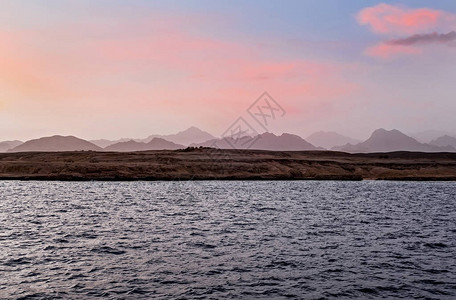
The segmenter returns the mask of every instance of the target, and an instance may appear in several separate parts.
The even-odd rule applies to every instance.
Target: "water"
[[[66,299],[149,299],[153,298],[196,299],[369,298],[403,298],[455,299],[456,292],[456,183],[352,182],[264,182],[215,181],[211,182],[87,182],[79,183],[57,182],[0,182],[0,298],[47,299],[61,298]]]

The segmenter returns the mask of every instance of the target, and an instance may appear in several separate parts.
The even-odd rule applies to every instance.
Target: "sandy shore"
[[[0,179],[7,180],[174,180],[212,180],[216,179],[241,180],[361,180],[365,179],[384,180],[456,180],[456,153],[426,153],[404,152],[361,154],[349,154],[340,152],[322,151],[279,152],[248,150],[219,150],[206,148],[193,150],[131,152],[127,153],[105,152],[54,152],[4,153],[0,155]]]

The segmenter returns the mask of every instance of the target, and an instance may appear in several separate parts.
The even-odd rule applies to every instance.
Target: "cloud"
[[[422,50],[414,47],[397,45],[392,45],[384,43],[380,43],[380,44],[370,47],[364,53],[370,56],[384,59],[391,59],[398,56],[403,55],[414,55],[421,54]]]
[[[406,38],[394,39],[387,41],[386,44],[396,46],[408,46],[422,44],[447,44],[451,42],[456,40],[456,31],[452,31],[446,34],[440,34],[435,32],[430,34],[416,34]]]
[[[403,6],[395,6],[382,3],[375,6],[362,9],[357,16],[357,20],[359,24],[369,26],[370,30],[377,34],[389,36],[389,39],[378,44],[368,48],[364,53],[370,56],[385,59],[390,59],[397,56],[404,55],[416,55],[424,52],[421,47],[427,45],[449,45],[456,40],[456,15],[449,12],[427,8],[420,8],[414,9]],[[449,33],[439,33],[439,31],[447,32]],[[432,29],[433,33],[429,33]]]
[[[352,94],[360,88],[344,75],[351,70],[351,64],[337,61],[288,55],[285,49],[261,46],[260,39],[234,39],[212,34],[207,29],[211,23],[197,18],[198,22],[176,15],[162,15],[158,14],[134,19],[126,18],[113,21],[69,22],[57,27],[53,26],[14,28],[0,30],[0,88],[2,95],[11,94],[7,101],[10,105],[10,110],[28,121],[58,109],[59,113],[51,114],[41,126],[52,128],[51,124],[68,123],[69,128],[78,122],[90,124],[111,116],[121,116],[126,117],[122,124],[139,121],[139,114],[144,113],[143,123],[159,124],[164,116],[172,115],[182,124],[193,123],[200,115],[202,120],[211,120],[220,126],[230,123],[232,118],[241,112],[266,89],[290,112],[307,111],[308,104],[317,106],[323,101],[332,102]]]
[[[417,46],[435,44],[440,45],[444,45],[453,46],[452,42],[456,40],[456,31],[451,31],[451,32],[444,34],[433,33],[429,34],[416,34],[405,38],[393,39],[389,40],[368,48],[365,52],[367,55],[384,59],[390,59],[402,55],[415,55],[420,54],[424,51],[420,48],[416,47]]]
[[[456,15],[443,11],[426,8],[413,9],[401,6],[395,6],[383,3],[374,6],[365,8],[358,13],[357,18],[359,24],[369,26],[374,33],[381,34],[392,34],[396,35],[405,34],[410,34],[446,27],[454,27],[456,23]]]

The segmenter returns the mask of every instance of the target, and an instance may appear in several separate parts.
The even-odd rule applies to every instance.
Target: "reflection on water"
[[[80,183],[58,182],[0,182],[0,298],[69,298],[73,299],[108,298],[136,299],[141,298],[216,298],[220,299],[259,298],[328,298],[405,297],[456,298],[456,187],[454,183],[353,182],[257,182],[215,181],[211,182],[88,182]]]

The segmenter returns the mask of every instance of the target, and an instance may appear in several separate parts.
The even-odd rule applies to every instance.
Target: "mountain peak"
[[[206,133],[206,132],[197,127],[193,126],[190,127],[177,133],[176,135],[183,134],[197,134]]]
[[[208,147],[215,147],[223,149],[251,149],[277,151],[295,151],[318,150],[319,149],[297,135],[284,133],[278,136],[270,132],[266,132],[255,136],[246,136],[242,137],[242,143],[240,143],[235,139],[231,137],[228,137],[220,139],[215,139],[202,143],[195,143],[191,145],[199,148],[199,146]]]
[[[456,148],[456,138],[449,135],[444,135],[442,136],[437,138],[431,141],[430,144],[436,146],[442,147],[446,147],[450,146],[454,148]]]
[[[203,131],[197,127],[193,126],[191,126],[186,130],[184,131]]]
[[[193,143],[201,143],[215,138],[213,135],[194,126],[188,128],[175,134],[163,135],[152,135],[147,138],[139,141],[148,143],[154,138],[161,138],[174,143],[182,145],[187,146]]]
[[[379,128],[372,133],[371,137],[380,136],[388,136],[386,135],[393,136],[401,136],[409,138],[411,138],[400,131],[396,129],[388,130],[387,130],[383,128]]]
[[[7,152],[7,151],[16,147],[22,144],[24,142],[16,140],[11,140],[13,141],[4,141],[0,142],[0,152]]]
[[[107,146],[104,150],[108,151],[123,152],[144,151],[157,150],[173,150],[186,148],[183,145],[179,145],[175,143],[166,140],[162,138],[155,137],[147,143],[131,140],[129,141],[116,143],[112,145]]]
[[[273,133],[269,132],[265,132],[259,135],[262,137],[278,137]]]
[[[42,151],[99,151],[103,149],[94,144],[85,140],[73,136],[69,136],[53,135],[55,136],[44,137],[37,139],[30,140],[10,150],[10,152],[19,152]]]
[[[373,131],[372,135],[383,134],[390,132],[390,131],[383,128],[378,128],[380,129],[377,129]]]
[[[353,138],[342,135],[336,132],[330,131],[319,131],[312,134],[306,138],[307,141],[316,146],[325,148],[326,149],[332,149],[335,147],[341,147],[348,144],[356,144],[361,142],[361,141]]]
[[[448,150],[435,146],[421,143],[409,136],[396,129],[388,130],[381,128],[374,131],[370,137],[370,138],[363,142],[353,146],[347,145],[345,147],[341,147],[338,150],[350,152],[382,152],[403,151],[407,151],[442,152]]]

